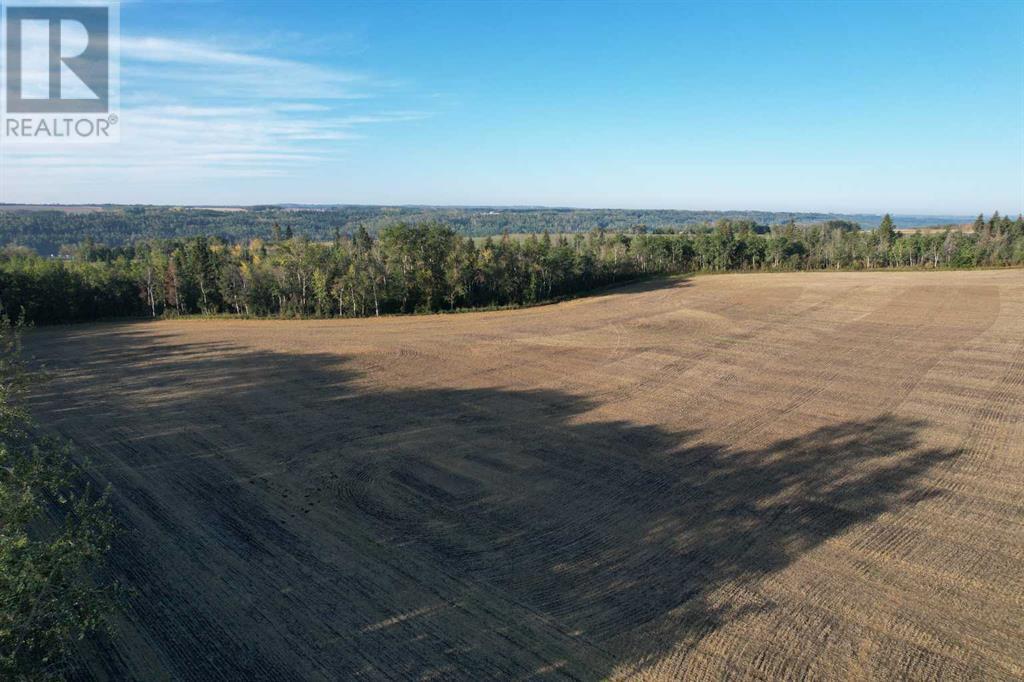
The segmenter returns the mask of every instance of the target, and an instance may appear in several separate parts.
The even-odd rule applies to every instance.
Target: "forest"
[[[596,229],[615,232],[660,231],[700,231],[720,220],[751,221],[761,226],[783,225],[791,221],[803,225],[832,220],[844,220],[864,226],[877,226],[881,215],[838,215],[803,212],[653,210],[496,207],[363,206],[308,206],[294,205],[221,208],[148,206],[21,206],[0,204],[0,245],[22,245],[45,255],[56,255],[61,245],[77,244],[90,238],[115,247],[150,239],[182,239],[198,236],[216,237],[229,242],[240,242],[255,238],[268,238],[275,225],[315,241],[330,241],[336,233],[352,237],[361,226],[374,236],[394,224],[421,225],[442,224],[465,236],[499,235],[506,231],[513,233],[585,233]],[[921,227],[941,222],[961,224],[970,218],[899,216],[900,227]]]
[[[700,272],[904,268],[957,268],[1024,265],[1024,219],[996,215],[976,218],[972,231],[898,232],[887,214],[876,229],[864,232],[853,222],[834,220],[808,225],[787,224],[764,229],[751,220],[721,219],[711,228],[697,232],[655,233],[592,230],[585,234],[531,234],[520,240],[507,235],[475,241],[442,224],[392,224],[374,235],[361,226],[350,236],[336,232],[333,241],[321,242],[275,225],[267,237],[234,242],[213,236],[144,240],[114,247],[88,240],[62,249],[60,258],[44,258],[25,248],[9,247],[0,254],[0,305],[8,314],[45,324],[123,317],[226,314],[255,317],[352,317],[527,305],[574,296],[602,286],[654,275]]]

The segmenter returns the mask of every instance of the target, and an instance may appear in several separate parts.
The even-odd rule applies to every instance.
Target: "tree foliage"
[[[93,240],[119,246],[151,239],[185,239],[197,236],[218,237],[226,241],[241,242],[256,238],[269,238],[276,243],[300,233],[315,241],[330,241],[336,233],[352,237],[361,226],[374,235],[399,222],[409,225],[442,224],[465,236],[483,236],[509,233],[586,233],[595,229],[609,232],[660,233],[699,230],[722,219],[765,226],[781,225],[791,221],[807,224],[824,221],[849,221],[862,225],[876,225],[879,216],[753,211],[643,210],[505,207],[349,206],[257,206],[244,209],[224,209],[154,206],[21,207],[0,204],[0,246],[13,244],[29,247],[45,255],[57,254],[61,245]],[[927,217],[903,217],[907,227],[929,224]]]
[[[900,234],[887,214],[876,231],[861,231],[856,223],[835,219],[809,225],[790,223],[767,228],[751,220],[719,220],[714,226],[681,234],[636,229],[630,233],[593,230],[585,234],[532,234],[517,240],[507,235],[473,240],[440,223],[388,225],[376,237],[360,226],[348,237],[338,232],[330,243],[282,233],[277,241],[250,240],[237,243],[203,235],[182,240],[148,240],[111,248],[89,241],[64,250],[65,258],[46,260],[24,249],[9,249],[0,256],[0,303],[10,309],[23,309],[30,320],[41,324],[112,317],[203,313],[295,317],[359,316],[529,304],[573,295],[603,285],[647,275],[699,271],[798,270],[999,266],[1024,264],[1024,220],[997,216],[978,222],[973,233],[954,230]]]
[[[105,496],[99,496],[80,482],[80,473],[70,462],[67,445],[39,435],[24,405],[24,394],[30,382],[37,380],[22,361],[19,330],[4,316],[0,320],[0,679],[35,679],[60,677],[66,671],[73,643],[102,626],[113,586],[96,581],[90,570],[100,564],[108,550],[113,527]]]

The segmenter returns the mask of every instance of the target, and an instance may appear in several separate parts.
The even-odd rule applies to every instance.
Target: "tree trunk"
[[[154,294],[153,271],[151,266],[147,268],[147,292],[149,301],[151,308],[151,316],[155,318],[155,301]]]

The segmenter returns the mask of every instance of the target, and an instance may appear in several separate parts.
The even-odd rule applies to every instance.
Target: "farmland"
[[[88,675],[145,679],[503,677],[700,679],[1018,679],[1024,675],[1024,272],[1000,271],[750,274],[655,280],[563,304],[514,311],[373,319],[284,321],[198,320],[96,324],[36,329],[25,344],[52,377],[35,392],[33,407],[43,423],[74,442],[99,483],[112,485],[113,508],[123,527],[111,555],[111,571],[130,589],[112,634],[87,645]]]

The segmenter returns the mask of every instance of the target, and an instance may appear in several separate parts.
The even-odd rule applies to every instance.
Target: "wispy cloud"
[[[123,37],[120,42],[122,58],[148,61],[193,64],[210,64],[252,66],[277,66],[287,62],[282,60],[248,54],[212,47],[206,44],[187,40],[176,40],[158,37],[148,36],[144,37]]]
[[[286,59],[237,48],[192,40],[155,36],[121,36],[121,143],[107,145],[39,146],[10,145],[5,154],[10,199],[20,199],[17,185],[93,182],[82,177],[98,170],[110,182],[178,184],[210,178],[276,177],[301,174],[345,155],[344,144],[369,136],[367,129],[423,119],[429,114],[394,106],[402,93],[389,82],[314,61]]]
[[[368,76],[309,62],[251,53],[195,41],[146,36],[142,37],[122,37],[120,46],[123,64],[123,77],[144,85],[187,87],[193,97],[255,97],[285,99],[318,99],[329,100],[362,99],[371,97],[373,90],[382,86]]]

